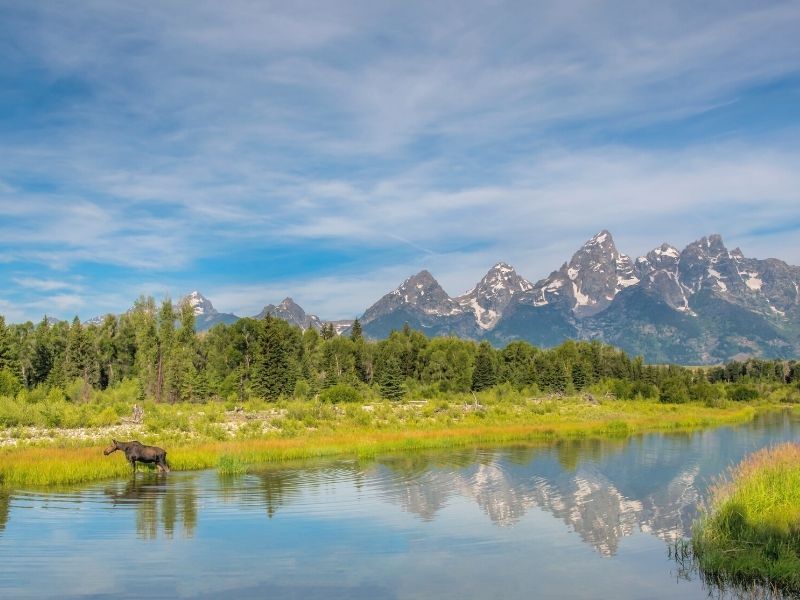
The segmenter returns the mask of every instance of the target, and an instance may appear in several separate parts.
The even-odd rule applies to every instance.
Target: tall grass
[[[175,470],[191,470],[217,467],[223,473],[240,473],[260,463],[345,454],[363,457],[399,450],[460,447],[474,445],[495,445],[580,438],[622,438],[646,431],[692,429],[705,426],[748,421],[756,412],[751,406],[736,406],[720,409],[690,404],[679,407],[644,401],[605,401],[600,405],[591,405],[579,399],[566,399],[558,402],[517,404],[508,403],[469,405],[459,402],[439,401],[422,406],[376,403],[367,410],[360,406],[351,406],[338,410],[311,401],[288,404],[265,432],[263,423],[255,419],[225,441],[203,434],[197,423],[208,423],[185,407],[173,409],[185,411],[190,431],[184,431],[184,419],[167,419],[181,428],[175,429],[146,426],[140,441],[167,447],[169,465]],[[0,483],[13,486],[34,486],[72,483],[127,475],[131,469],[119,453],[104,458],[97,441],[81,448],[80,441],[63,438],[51,443],[62,447],[19,447],[0,450]]]
[[[698,566],[707,577],[746,584],[754,582],[778,587],[791,593],[800,593],[800,444],[785,444],[754,453],[730,471],[729,476],[714,486],[709,503],[704,513],[694,526],[692,546]]]

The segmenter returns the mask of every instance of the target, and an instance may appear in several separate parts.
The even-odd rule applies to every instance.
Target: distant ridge
[[[406,324],[431,336],[452,335],[504,345],[518,339],[542,346],[554,346],[568,339],[598,339],[617,346],[650,362],[672,362],[684,364],[712,364],[738,357],[792,358],[800,356],[800,268],[773,258],[761,260],[745,257],[739,248],[728,250],[719,234],[703,237],[681,250],[665,242],[635,260],[619,251],[610,232],[604,229],[592,237],[559,268],[534,284],[519,275],[512,265],[498,261],[468,293],[452,298],[426,269],[410,277],[364,311],[360,318],[365,336],[383,338]],[[326,321],[308,313],[288,296],[278,305],[268,304],[255,318],[276,317],[303,328],[320,330]],[[183,299],[193,305],[198,331],[239,320],[235,314],[218,312],[207,298],[195,290]],[[331,321],[337,334],[346,334],[353,321]],[[104,317],[96,317],[87,323],[101,324]]]

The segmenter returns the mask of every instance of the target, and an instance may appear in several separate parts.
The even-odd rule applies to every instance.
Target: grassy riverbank
[[[102,456],[101,449],[112,438],[135,439],[165,447],[173,470],[217,468],[224,472],[241,472],[253,465],[299,458],[339,455],[370,456],[395,450],[505,444],[594,437],[621,438],[647,431],[684,430],[749,421],[758,409],[743,403],[727,403],[714,407],[696,403],[674,405],[642,400],[628,401],[580,397],[507,399],[494,392],[476,397],[466,396],[424,403],[374,402],[368,405],[333,405],[312,401],[245,405],[228,411],[224,405],[200,404],[148,405],[143,424],[126,423],[78,430],[60,429],[14,430],[15,438],[0,451],[0,480],[4,486],[36,486],[68,484],[129,475],[129,468],[120,455]]]
[[[705,515],[695,524],[692,547],[698,567],[708,577],[741,584],[758,583],[794,593],[800,593],[800,444],[787,444],[757,452],[732,469],[729,477],[714,488]]]

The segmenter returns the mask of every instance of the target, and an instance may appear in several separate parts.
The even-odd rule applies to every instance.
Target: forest
[[[119,316],[107,315],[100,324],[84,324],[76,317],[71,323],[43,318],[40,323],[8,324],[0,316],[0,396],[36,401],[87,401],[97,394],[124,384],[140,399],[163,403],[256,398],[269,401],[285,398],[318,398],[334,402],[356,400],[365,394],[376,394],[386,399],[434,398],[504,385],[536,394],[576,394],[602,383],[607,393],[619,399],[658,399],[664,402],[710,401],[721,396],[731,400],[757,399],[765,384],[791,384],[794,389],[800,380],[800,362],[756,359],[703,368],[647,364],[599,341],[567,343],[545,350],[517,340],[498,350],[487,343],[448,337],[429,338],[407,327],[380,341],[365,340],[357,319],[348,335],[337,336],[331,325],[304,331],[270,315],[261,320],[245,318],[232,325],[219,324],[207,332],[197,334],[191,305],[175,305],[168,299],[157,305],[152,297],[140,297],[129,312]]]

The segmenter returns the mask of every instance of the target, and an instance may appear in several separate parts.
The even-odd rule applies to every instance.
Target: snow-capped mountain
[[[551,303],[565,303],[577,316],[588,316],[598,313],[607,307],[620,291],[639,282],[633,263],[629,256],[619,253],[610,232],[603,230],[586,242],[582,248],[574,254],[571,260],[549,276],[535,285],[529,297],[530,302],[535,306],[541,306]]]
[[[618,250],[611,234],[604,229],[586,242],[569,261],[533,285],[506,263],[497,262],[469,292],[452,298],[427,270],[420,271],[368,308],[360,318],[365,336],[381,338],[408,325],[429,335],[454,335],[477,340],[486,339],[499,346],[520,338],[540,346],[554,346],[568,339],[600,339],[653,362],[675,362],[687,364],[719,363],[743,355],[784,358],[800,355],[800,268],[776,259],[747,259],[738,248],[728,251],[720,235],[709,235],[689,244],[682,250],[664,242],[635,261]],[[324,321],[307,313],[288,296],[278,305],[268,305],[254,318],[263,318],[268,313],[303,328],[321,329]],[[182,299],[193,307],[199,332],[219,323],[234,323],[239,317],[229,313],[219,313],[208,299],[196,290]],[[333,321],[337,334],[346,333],[353,321]],[[88,322],[101,324],[103,316]]]
[[[474,339],[488,339],[499,346],[520,338],[537,345],[553,346],[567,339],[602,339],[653,362],[714,363],[741,356],[792,357],[800,353],[800,269],[777,259],[760,260],[745,258],[739,248],[729,252],[718,234],[699,239],[682,250],[664,243],[634,261],[618,250],[610,233],[604,229],[586,242],[561,268],[532,285],[505,262],[496,264],[470,292],[452,299],[426,270],[414,275],[371,307],[362,316],[365,334],[378,339],[406,324],[432,335],[458,335]]]
[[[454,299],[465,311],[471,311],[475,316],[478,327],[485,330],[493,328],[514,296],[530,291],[533,287],[531,283],[518,275],[513,267],[503,262],[499,262],[493,266],[475,287],[464,295]]]
[[[179,304],[188,303],[193,309],[195,317],[195,326],[198,331],[202,331],[207,330],[219,323],[232,324],[240,318],[231,313],[221,313],[215,309],[211,301],[201,294],[199,291],[195,290],[182,298]]]
[[[323,327],[323,322],[315,315],[307,314],[291,297],[287,297],[277,306],[270,304],[264,307],[260,313],[253,318],[262,319],[269,315],[276,318],[282,319],[305,330],[312,328],[319,330]]]
[[[372,337],[385,337],[394,329],[401,329],[406,323],[411,327],[433,335],[451,334],[474,338],[479,335],[479,329],[473,312],[448,295],[436,280],[426,269],[406,280],[397,288],[384,296],[367,310],[360,319],[365,332]]]

